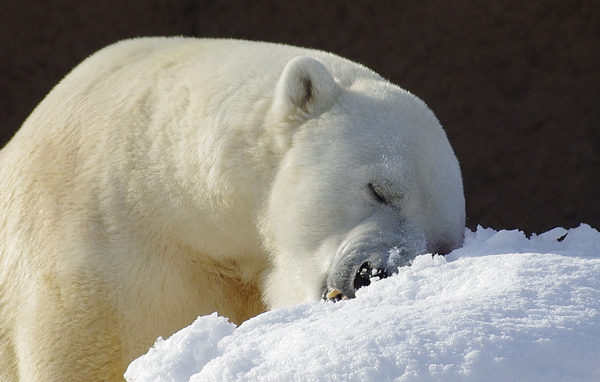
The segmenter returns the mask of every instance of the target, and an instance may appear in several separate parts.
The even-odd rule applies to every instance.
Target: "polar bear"
[[[218,312],[237,324],[268,309],[313,300],[351,298],[374,278],[387,276],[421,253],[445,253],[461,245],[466,220],[460,166],[436,117],[423,102],[365,67],[329,53],[277,44],[231,40],[180,38],[142,38],[119,42],[96,53],[79,65],[47,95],[0,154],[0,380],[5,381],[120,381],[128,363],[145,352],[159,335],[165,337],[191,323],[197,316]]]

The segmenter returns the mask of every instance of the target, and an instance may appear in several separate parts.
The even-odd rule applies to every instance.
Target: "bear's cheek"
[[[357,195],[352,186],[342,182],[324,178],[314,174],[294,183],[284,183],[286,178],[282,176],[282,180],[273,191],[269,211],[269,218],[274,239],[282,246],[291,251],[301,249],[306,252],[315,252],[329,238],[349,231],[363,220],[371,213],[369,206],[361,195]]]

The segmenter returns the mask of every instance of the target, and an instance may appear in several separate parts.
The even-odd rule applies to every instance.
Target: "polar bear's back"
[[[224,82],[231,88],[250,79],[258,83],[261,79],[268,87],[277,80],[286,63],[293,57],[303,55],[314,57],[324,62],[334,77],[346,87],[358,78],[364,77],[376,79],[381,78],[368,68],[328,52],[274,43],[226,39],[203,39],[180,37],[150,37],[125,40],[108,46],[92,55],[75,68],[71,74],[62,81],[78,78],[78,71],[84,76],[89,77],[90,70],[109,74],[122,68],[130,68],[130,73],[147,76],[159,70],[171,71],[173,67],[188,68],[187,78],[191,80],[195,78],[212,83]]]
[[[218,118],[228,118],[264,112],[256,109],[268,105],[278,79],[287,62],[294,57],[304,55],[314,57],[323,62],[336,80],[344,87],[348,88],[358,79],[365,78],[380,81],[381,77],[366,67],[330,53],[280,44],[226,39],[202,39],[179,37],[151,37],[125,40],[106,47],[89,57],[76,67],[52,90],[28,118],[6,148],[0,151],[0,163],[17,140],[22,151],[23,141],[47,141],[47,137],[64,134],[56,130],[67,126],[72,129],[74,124],[70,117],[82,115],[97,119],[85,125],[113,129],[122,129],[113,121],[124,121],[131,110],[145,110],[143,106],[159,102],[172,103],[169,94],[175,94],[177,98],[188,97],[185,102],[193,107],[196,115],[201,116],[222,114]],[[149,117],[166,119],[171,117],[155,115]],[[50,127],[47,122],[48,116],[52,117],[53,122]],[[110,124],[97,121],[103,118],[110,120]],[[154,107],[162,112],[171,111],[170,107],[165,110]],[[237,125],[234,120],[230,125]]]

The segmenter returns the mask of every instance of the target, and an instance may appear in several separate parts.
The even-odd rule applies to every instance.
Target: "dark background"
[[[0,147],[8,140],[35,106],[70,69],[99,48],[123,38],[154,35],[181,35],[205,37],[231,37],[279,42],[327,50],[364,64],[425,100],[436,114],[445,128],[462,166],[467,203],[468,227],[481,225],[498,229],[517,229],[539,233],[557,226],[574,227],[583,222],[600,229],[600,3],[596,0],[581,1],[569,0],[544,1],[502,0],[468,1],[388,0],[294,1],[184,0],[163,1],[121,0],[90,1],[72,0],[1,0],[0,5]]]

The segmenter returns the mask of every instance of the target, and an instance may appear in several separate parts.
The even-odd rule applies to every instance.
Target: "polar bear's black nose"
[[[370,285],[371,281],[375,281],[381,279],[386,278],[390,276],[389,272],[382,268],[373,268],[369,262],[364,262],[359,268],[355,276],[354,283],[354,289],[357,290],[362,287]]]

